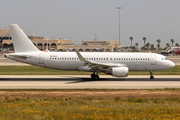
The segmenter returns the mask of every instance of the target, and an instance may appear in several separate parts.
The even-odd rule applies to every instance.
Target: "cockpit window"
[[[162,58],[162,60],[168,60],[168,58]]]

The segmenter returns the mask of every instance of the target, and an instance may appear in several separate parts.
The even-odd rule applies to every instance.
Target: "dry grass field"
[[[0,90],[0,119],[10,119],[25,120],[23,119],[32,120],[54,120],[58,119],[67,120],[120,120],[140,120],[144,119],[153,120],[167,119],[172,120],[180,119],[180,89],[174,89],[152,90],[98,90],[94,89],[92,90],[89,89],[85,90]]]

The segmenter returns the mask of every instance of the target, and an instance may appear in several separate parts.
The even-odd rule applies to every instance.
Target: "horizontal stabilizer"
[[[27,59],[29,57],[25,55],[8,55],[18,59]]]

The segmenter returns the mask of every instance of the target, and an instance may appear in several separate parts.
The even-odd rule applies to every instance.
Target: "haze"
[[[179,15],[180,7],[180,0],[0,0],[0,29],[8,28],[8,24],[17,24],[29,35],[34,34],[38,36],[53,37],[71,39],[73,43],[77,44],[81,44],[82,40],[95,40],[95,33],[97,36],[97,40],[119,40],[119,15],[117,7],[122,7],[120,20],[121,20],[121,44],[124,46],[130,46],[130,37],[133,36],[133,45],[138,42],[140,47],[144,44],[142,38],[146,36],[146,43],[148,42],[151,44],[157,45],[156,39],[161,39],[161,46],[165,46],[167,42],[171,44],[170,39],[174,39],[175,43],[179,42],[180,36],[180,13]]]

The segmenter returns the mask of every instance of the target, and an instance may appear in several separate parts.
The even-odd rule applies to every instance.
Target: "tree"
[[[173,43],[175,42],[174,39],[171,39],[172,45],[173,48]]]
[[[132,48],[132,43],[133,37],[130,37],[131,42],[131,46]]]
[[[157,48],[158,46],[158,51],[160,47],[160,42],[161,42],[159,38],[157,41],[158,43]]]
[[[170,44],[168,43],[166,43],[166,47],[163,49],[165,50],[170,47]]]
[[[179,46],[179,44],[177,43],[175,43],[175,46]]]
[[[136,47],[138,47],[138,43],[135,43]]]
[[[151,44],[150,47],[151,50],[154,50],[154,44]]]
[[[166,47],[169,47],[171,45],[168,43],[166,43]]]
[[[146,42],[146,37],[143,37],[144,43],[144,47]]]
[[[137,51],[138,47],[138,43],[135,43],[136,49]]]
[[[148,49],[149,50],[150,43],[148,43],[145,45]]]

